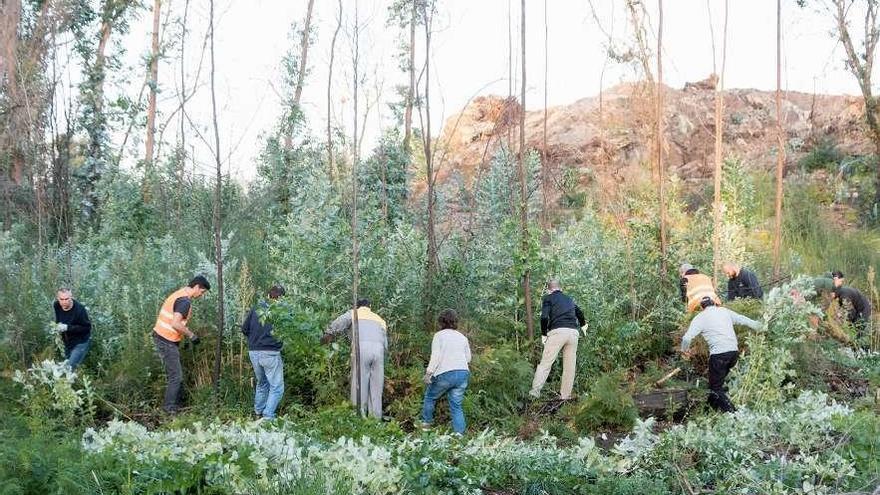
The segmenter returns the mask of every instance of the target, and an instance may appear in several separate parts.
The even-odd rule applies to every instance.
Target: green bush
[[[579,430],[588,432],[606,428],[618,430],[629,430],[635,423],[638,413],[632,396],[626,388],[621,385],[625,382],[622,371],[604,373],[598,377],[590,388],[586,397],[581,400],[580,406],[574,417],[574,423]]]
[[[844,154],[840,151],[836,143],[830,137],[821,137],[818,141],[807,154],[800,158],[798,164],[800,168],[808,172],[823,168],[834,169],[840,162],[844,158]]]

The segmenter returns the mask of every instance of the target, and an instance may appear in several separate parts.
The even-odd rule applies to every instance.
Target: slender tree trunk
[[[185,70],[186,66],[185,57],[186,36],[187,32],[187,22],[190,0],[185,0],[181,24],[180,57],[180,85],[181,89],[180,100],[180,105],[179,128],[180,139],[178,155],[178,183],[183,184],[186,159],[187,158],[185,129],[186,113],[185,105],[187,100],[186,93],[186,83]],[[182,228],[182,221],[183,189],[179,188],[177,195],[177,217],[176,221],[178,230]]]
[[[410,157],[412,153],[411,145],[412,129],[412,116],[415,97],[415,87],[416,83],[415,72],[415,51],[416,35],[417,13],[417,0],[412,0],[410,26],[409,59],[408,63],[409,77],[409,84],[405,106],[404,119],[404,152]]]
[[[310,34],[314,0],[309,0],[307,6],[307,10],[303,25],[303,31],[302,31],[298,73],[294,91],[294,96],[292,108],[292,120],[298,120],[301,113],[300,104],[306,73],[308,66],[307,61],[308,51],[310,44]],[[291,123],[285,136],[285,147],[288,151],[292,148],[292,144],[294,125]]]
[[[333,150],[332,131],[332,91],[333,71],[335,56],[335,47],[338,35],[342,25],[342,1],[338,0],[338,10],[337,25],[331,41],[330,52],[330,58],[328,68],[327,91],[327,106],[326,110],[327,120],[326,131],[328,162],[328,176],[331,184],[334,182],[335,172],[335,158]]]
[[[3,50],[3,55],[0,59],[0,78],[5,75],[7,96],[11,104],[9,119],[11,124],[5,132],[11,151],[11,166],[9,176],[14,184],[21,185],[24,175],[25,163],[24,154],[18,140],[27,132],[23,125],[22,112],[17,108],[20,104],[18,65],[19,61],[19,50],[18,27],[21,16],[21,0],[7,0],[0,4],[0,16],[3,28],[2,34]]]
[[[150,89],[147,112],[147,125],[145,145],[144,175],[143,192],[143,198],[145,202],[149,201],[151,197],[150,185],[153,166],[154,143],[157,97],[158,77],[159,43],[159,37],[161,6],[161,0],[154,0],[153,13],[153,28],[151,42],[151,51],[149,85]]]
[[[217,341],[213,375],[213,384],[215,397],[219,398],[220,368],[222,356],[222,345],[225,319],[224,308],[223,257],[221,238],[222,238],[221,205],[222,172],[220,154],[220,146],[219,129],[216,99],[215,77],[216,67],[215,63],[214,0],[210,0],[209,28],[210,34],[210,57],[211,61],[210,82],[214,139],[214,156],[216,168],[216,178],[214,196],[213,221],[215,256],[216,260],[218,301],[217,316]]]
[[[660,270],[661,284],[666,285],[667,275],[667,223],[665,177],[665,167],[663,161],[663,144],[664,138],[663,119],[664,121],[662,58],[663,10],[663,0],[658,0],[658,20],[657,53],[656,118],[656,146],[659,187],[660,233]]]
[[[715,164],[714,183],[714,202],[713,206],[714,214],[713,243],[713,284],[718,287],[718,274],[720,270],[721,259],[720,245],[722,222],[722,210],[721,191],[723,170],[722,166],[723,160],[723,115],[724,93],[724,80],[726,57],[728,6],[728,0],[725,1],[722,48],[721,73],[718,78],[715,90],[715,139],[714,160]],[[713,73],[715,73],[714,52],[713,50]],[[713,46],[715,45],[713,33]]]
[[[365,405],[361,400],[361,390],[363,386],[360,379],[359,324],[357,309],[357,304],[359,287],[359,248],[358,225],[358,167],[359,163],[358,134],[358,102],[359,80],[359,9],[358,0],[355,0],[354,54],[353,61],[353,111],[352,170],[352,307],[352,327],[351,360],[353,388],[356,394],[355,399],[355,407],[361,416],[365,415]]]
[[[781,0],[777,0],[777,67],[777,85],[775,99],[776,108],[777,146],[776,189],[775,208],[775,219],[773,247],[773,268],[774,278],[778,279],[780,275],[780,255],[782,228],[783,184],[783,178],[785,155],[785,143],[782,122],[781,87],[781,33],[782,29],[781,18]]]
[[[549,62],[548,39],[549,35],[548,24],[548,0],[544,0],[544,54],[545,58],[544,73],[544,105],[542,137],[542,157],[541,161],[542,181],[542,237],[545,242],[549,240],[549,231],[550,227],[549,218],[549,165],[547,162],[547,132],[548,110],[548,84]]]
[[[522,111],[520,115],[519,160],[520,206],[521,248],[521,256],[525,265],[522,277],[522,286],[524,298],[527,336],[530,345],[534,339],[534,328],[532,302],[530,284],[529,234],[528,227],[528,201],[527,176],[525,160],[527,151],[525,141],[526,84],[526,0],[521,1],[521,101]]]
[[[431,23],[433,11],[433,2],[432,4],[424,6],[425,46],[425,83],[424,104],[426,119],[424,123],[423,143],[425,156],[427,177],[427,208],[428,220],[427,229],[428,243],[426,279],[426,290],[424,320],[426,329],[433,329],[433,321],[432,314],[434,303],[434,285],[439,263],[437,248],[435,208],[436,198],[432,143],[432,138],[430,104],[430,63],[432,28]]]

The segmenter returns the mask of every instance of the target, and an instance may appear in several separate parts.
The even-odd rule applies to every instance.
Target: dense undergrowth
[[[361,174],[361,291],[390,325],[390,350],[386,366],[385,423],[356,418],[347,405],[347,345],[320,346],[320,331],[350,303],[350,197],[344,180],[328,181],[320,148],[308,143],[284,152],[275,138],[268,139],[258,179],[247,189],[231,182],[224,186],[225,334],[216,334],[217,291],[196,302],[191,327],[204,343],[182,348],[187,410],[179,417],[165,418],[156,409],[165,382],[149,336],[160,300],[196,273],[215,273],[210,231],[210,188],[196,180],[183,195],[171,166],[156,178],[158,189],[178,194],[159,206],[139,201],[140,178],[126,170],[107,175],[101,182],[99,217],[81,217],[70,239],[45,238],[25,220],[0,233],[0,368],[0,493],[595,493],[828,493],[866,489],[880,482],[880,422],[874,397],[880,383],[880,355],[859,349],[873,344],[831,334],[827,300],[799,304],[788,289],[810,295],[807,281],[768,291],[767,303],[731,304],[732,308],[765,322],[764,333],[737,329],[744,352],[729,385],[741,412],[723,417],[709,412],[704,405],[706,350],[687,362],[674,349],[688,321],[678,300],[674,269],[660,277],[655,195],[650,185],[632,187],[614,208],[592,202],[575,180],[562,198],[582,197],[583,201],[555,204],[553,232],[544,239],[536,224],[528,252],[522,253],[517,232],[515,170],[505,152],[494,158],[474,191],[448,183],[437,202],[442,236],[439,271],[432,287],[425,287],[426,245],[422,199],[410,196],[412,172],[392,132],[365,162]],[[873,295],[872,268],[879,265],[876,231],[840,226],[828,218],[838,185],[797,174],[788,180],[786,202],[785,273],[810,275],[841,268],[864,291]],[[555,275],[586,312],[590,327],[579,347],[575,391],[580,400],[541,417],[524,401],[534,370],[537,345],[526,340],[519,277],[524,266],[530,267],[535,290]],[[413,434],[423,391],[420,378],[428,358],[431,335],[423,319],[443,306],[458,309],[474,352],[471,383],[464,404],[470,432],[461,440],[437,431]],[[284,342],[286,392],[277,424],[247,423],[252,398],[252,372],[237,324],[267,286],[280,281],[288,294],[272,311],[277,334]],[[768,180],[733,160],[726,165],[723,257],[748,263],[769,282]],[[670,184],[669,266],[685,260],[707,269],[711,266],[711,224],[706,201],[686,196],[682,182]],[[79,375],[64,373],[54,336],[46,331],[55,287],[70,284],[76,298],[87,306],[94,324],[93,345]],[[634,398],[657,389],[653,383],[676,367],[683,369],[664,389],[689,391],[688,408],[642,418]],[[219,392],[215,395],[210,376],[218,337],[222,348]],[[824,319],[817,330],[808,323],[813,313]],[[558,386],[555,368],[544,398]],[[541,188],[534,172],[530,190]],[[441,406],[437,424],[448,420]]]

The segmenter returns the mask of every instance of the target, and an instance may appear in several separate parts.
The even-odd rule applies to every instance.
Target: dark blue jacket
[[[542,301],[541,322],[541,329],[542,335],[546,335],[550,331],[557,328],[567,328],[578,329],[584,325],[586,321],[581,309],[577,306],[571,298],[560,291],[555,291],[544,296]]]
[[[248,344],[249,351],[280,351],[283,344],[272,336],[272,325],[269,323],[261,323],[255,307],[249,313],[241,327],[242,333],[247,336]],[[258,304],[263,308],[267,308],[269,304],[263,301]]]
[[[92,325],[85,307],[74,299],[72,308],[68,311],[63,311],[57,300],[53,303],[56,323],[63,323],[68,325],[67,331],[61,333],[61,338],[67,350],[90,339],[91,329]]]
[[[750,298],[761,299],[763,296],[763,291],[754,272],[742,267],[736,276],[728,280],[728,294],[727,299],[732,301],[738,298]]]

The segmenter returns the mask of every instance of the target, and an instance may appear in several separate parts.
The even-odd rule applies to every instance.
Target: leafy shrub
[[[574,423],[580,431],[595,431],[602,428],[625,430],[631,428],[635,423],[638,413],[633,399],[629,392],[621,385],[624,381],[623,373],[619,371],[606,373],[598,377],[590,388],[586,398],[582,399],[580,406],[574,417]]]
[[[504,421],[517,416],[522,407],[533,378],[533,367],[521,354],[508,346],[485,348],[475,355],[470,366],[471,374],[469,390],[465,393],[464,406],[466,417],[471,425],[492,426],[502,425]]]
[[[85,425],[91,423],[95,413],[94,396],[90,380],[84,375],[79,375],[71,370],[65,362],[57,362],[45,360],[23,372],[17,369],[12,380],[22,386],[22,393],[19,400],[30,419],[33,426],[40,428],[53,425],[64,426]]]
[[[836,168],[837,164],[844,158],[844,154],[840,150],[835,142],[830,137],[821,137],[818,141],[807,154],[800,158],[799,163],[799,167],[809,172],[825,168],[832,169]]]

